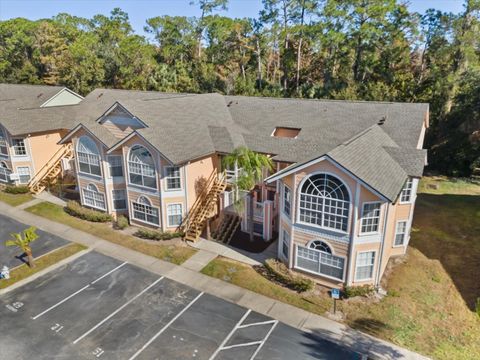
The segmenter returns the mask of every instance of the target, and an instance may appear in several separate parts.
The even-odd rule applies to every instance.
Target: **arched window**
[[[332,254],[332,251],[330,247],[324,242],[319,240],[315,240],[311,242],[310,241],[309,248],[324,252],[330,254]]]
[[[156,173],[154,161],[152,154],[143,146],[135,145],[130,151],[128,164],[129,174],[130,183],[133,184],[147,187],[156,189]]]
[[[91,138],[84,136],[79,138],[77,146],[77,152],[79,167],[80,172],[94,175],[101,176],[100,161],[100,154],[98,149],[95,143]]]
[[[302,186],[300,193],[299,210],[300,222],[312,224],[322,227],[336,230],[347,231],[348,225],[350,202],[350,197],[347,188],[343,182],[334,176],[322,173],[313,175],[306,179]]]
[[[132,202],[133,212],[133,218],[140,221],[145,222],[156,225],[159,225],[159,212],[158,208],[152,206],[152,205],[148,198],[144,196],[140,196],[136,202]]]
[[[88,184],[87,187],[83,188],[83,200],[85,205],[104,210],[106,209],[105,204],[105,198],[103,193],[99,192],[98,188],[93,184]]]
[[[5,183],[10,182],[10,177],[11,171],[8,167],[5,162],[1,162],[0,165],[0,181]]]
[[[0,128],[0,154],[8,156],[8,145],[6,139],[5,134],[2,128]]]

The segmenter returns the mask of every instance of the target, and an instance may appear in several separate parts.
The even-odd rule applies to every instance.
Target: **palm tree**
[[[246,147],[241,146],[237,148],[230,154],[223,159],[223,163],[225,167],[236,168],[241,169],[239,176],[236,179],[234,183],[236,190],[242,190],[248,192],[250,202],[249,207],[249,215],[248,224],[250,237],[250,241],[254,241],[253,226],[254,207],[253,200],[253,192],[255,185],[263,180],[263,169],[273,170],[273,162],[268,156],[254,152]]]
[[[6,241],[5,244],[7,246],[16,246],[24,252],[27,256],[28,265],[31,267],[35,266],[31,248],[30,243],[34,241],[39,237],[36,232],[36,227],[30,227],[22,232],[24,233],[11,233],[12,239]]]

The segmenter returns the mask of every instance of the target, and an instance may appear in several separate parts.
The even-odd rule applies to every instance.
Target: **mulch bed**
[[[268,242],[259,236],[254,235],[254,240],[252,243],[250,240],[250,235],[244,232],[239,229],[237,229],[229,244],[230,246],[247,251],[253,253],[261,253],[276,240],[276,237],[269,241]]]

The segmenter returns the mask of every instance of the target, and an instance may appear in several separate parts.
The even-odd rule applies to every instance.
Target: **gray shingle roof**
[[[231,152],[236,146],[245,145],[255,151],[271,154],[275,160],[294,163],[299,165],[326,154],[390,199],[394,199],[407,176],[421,176],[425,159],[425,152],[416,149],[421,133],[422,125],[428,113],[428,104],[290,99],[234,96],[224,96],[217,94],[183,94],[105,89],[95,89],[76,105],[41,108],[37,107],[47,100],[40,97],[51,97],[63,88],[55,87],[14,85],[17,100],[8,99],[8,86],[0,86],[0,121],[11,133],[18,134],[60,128],[72,129],[80,123],[110,148],[120,140],[97,121],[117,102],[148,126],[136,131],[162,153],[171,163],[180,164],[216,152]],[[296,138],[281,138],[271,136],[276,127],[292,127],[302,129]]]

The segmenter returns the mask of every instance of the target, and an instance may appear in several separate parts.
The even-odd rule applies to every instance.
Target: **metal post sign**
[[[335,288],[331,290],[331,295],[332,299],[340,299],[340,289],[335,289]]]

